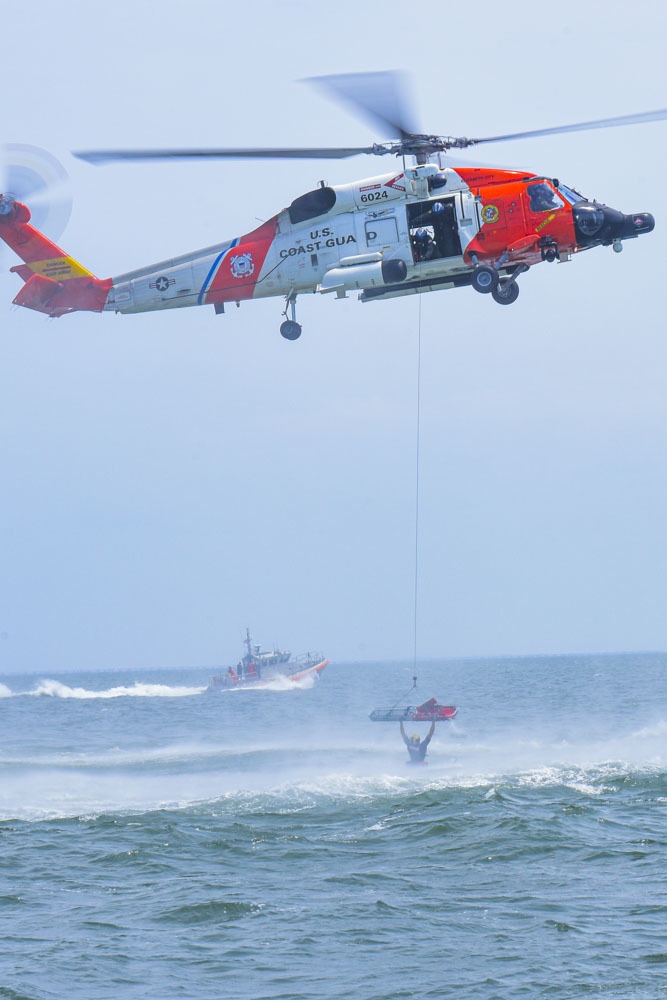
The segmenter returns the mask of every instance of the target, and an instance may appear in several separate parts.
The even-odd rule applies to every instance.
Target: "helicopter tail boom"
[[[14,304],[41,312],[52,317],[57,317],[75,311],[86,311],[101,312],[112,284],[111,279],[100,280],[62,250],[42,233],[29,224],[30,212],[26,206],[8,197],[0,195],[0,238],[25,262],[10,269],[24,281],[24,286],[14,300]]]

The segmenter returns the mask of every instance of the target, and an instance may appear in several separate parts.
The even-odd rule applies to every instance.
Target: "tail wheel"
[[[501,278],[496,287],[492,289],[492,296],[497,303],[505,305],[512,304],[518,298],[520,290],[516,281],[508,278]]]
[[[471,285],[478,293],[487,294],[494,291],[498,284],[498,274],[495,268],[487,265],[480,264],[475,267],[472,273]]]

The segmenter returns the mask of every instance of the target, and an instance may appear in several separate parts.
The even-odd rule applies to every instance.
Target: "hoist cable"
[[[420,435],[421,413],[421,339],[422,297],[420,293],[418,300],[417,349],[416,380],[416,424],[415,447],[415,495],[414,518],[414,568],[413,591],[413,645],[412,666],[413,670],[412,685],[406,693],[400,696],[391,708],[393,709],[406,698],[409,693],[417,687],[418,618],[419,545],[420,465]]]
[[[416,430],[415,453],[415,512],[414,535],[414,581],[413,604],[413,682],[412,689],[417,687],[418,620],[419,548],[420,481],[420,436],[421,414],[421,331],[422,309],[422,296],[418,295],[417,365],[416,382]]]

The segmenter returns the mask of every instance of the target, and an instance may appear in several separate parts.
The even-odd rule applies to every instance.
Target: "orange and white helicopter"
[[[56,317],[75,311],[133,313],[207,304],[222,314],[227,303],[279,295],[286,301],[280,333],[290,341],[301,335],[294,308],[298,294],[333,293],[340,298],[357,289],[363,302],[468,285],[502,304],[512,304],[519,295],[518,277],[539,261],[565,261],[581,250],[610,245],[619,252],[624,241],[653,231],[654,219],[647,211],[628,215],[587,198],[557,180],[518,170],[443,165],[442,153],[487,143],[667,119],[667,109],[532,131],[472,139],[423,134],[414,130],[404,109],[404,94],[399,74],[386,72],[322,77],[314,80],[382,125],[393,138],[367,147],[272,149],[121,150],[81,152],[74,155],[92,163],[193,158],[344,158],[362,154],[400,158],[401,166],[381,175],[341,185],[324,184],[295,198],[289,206],[251,232],[217,245],[107,279],[98,279],[30,224],[30,211],[13,193],[0,194],[0,236],[24,262],[10,269],[25,281],[13,303]]]

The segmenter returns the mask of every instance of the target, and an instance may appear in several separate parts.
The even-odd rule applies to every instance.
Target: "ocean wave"
[[[660,788],[651,787],[656,773],[630,774],[622,768],[575,772],[571,769],[543,769],[523,775],[455,774],[408,775],[391,772],[369,776],[350,773],[332,773],[288,778],[278,785],[270,772],[247,774],[214,770],[205,773],[163,774],[152,772],[130,775],[127,771],[103,772],[65,767],[15,773],[15,781],[7,781],[0,797],[0,820],[95,819],[103,815],[147,815],[165,811],[188,812],[220,817],[264,816],[315,812],[327,816],[353,810],[386,810],[419,808],[422,801],[431,805],[461,797],[461,809],[475,802],[519,802],[524,792],[561,797],[570,804],[615,796],[629,777],[639,786],[643,782],[653,801],[658,801]],[[387,820],[375,817],[368,829],[381,829]],[[659,783],[662,788],[665,775],[659,774]]]
[[[160,747],[128,749],[113,748],[97,753],[73,751],[61,751],[57,753],[35,754],[13,754],[9,752],[0,753],[0,766],[9,767],[57,768],[106,769],[133,767],[134,768],[155,765],[205,762],[210,759],[229,755],[232,751],[220,745],[179,744]]]
[[[662,739],[667,733],[667,721],[661,719],[649,726],[643,727],[632,734],[633,738],[640,740],[645,739],[652,739],[657,737]]]
[[[544,746],[531,752],[532,767],[523,753],[501,757],[494,746],[435,750],[426,767],[410,767],[400,752],[383,747],[338,745],[315,737],[307,746],[286,744],[284,737],[240,744],[228,735],[211,740],[176,742],[160,746],[111,747],[95,751],[25,752],[5,750],[0,758],[6,776],[0,798],[0,818],[28,820],[178,810],[203,809],[217,815],[320,810],[337,812],[346,808],[394,808],[397,801],[403,808],[424,795],[439,799],[463,794],[465,801],[518,800],[527,791],[565,797],[568,803],[607,799],[631,787],[643,787],[653,800],[665,795],[667,773],[663,761],[647,757],[603,759],[592,747],[564,754],[562,746]]]
[[[217,927],[222,923],[241,920],[248,916],[252,916],[261,912],[265,907],[259,904],[233,900],[206,900],[193,904],[179,906],[166,911],[158,917],[159,920],[181,924],[188,926],[195,924],[210,923]]]

